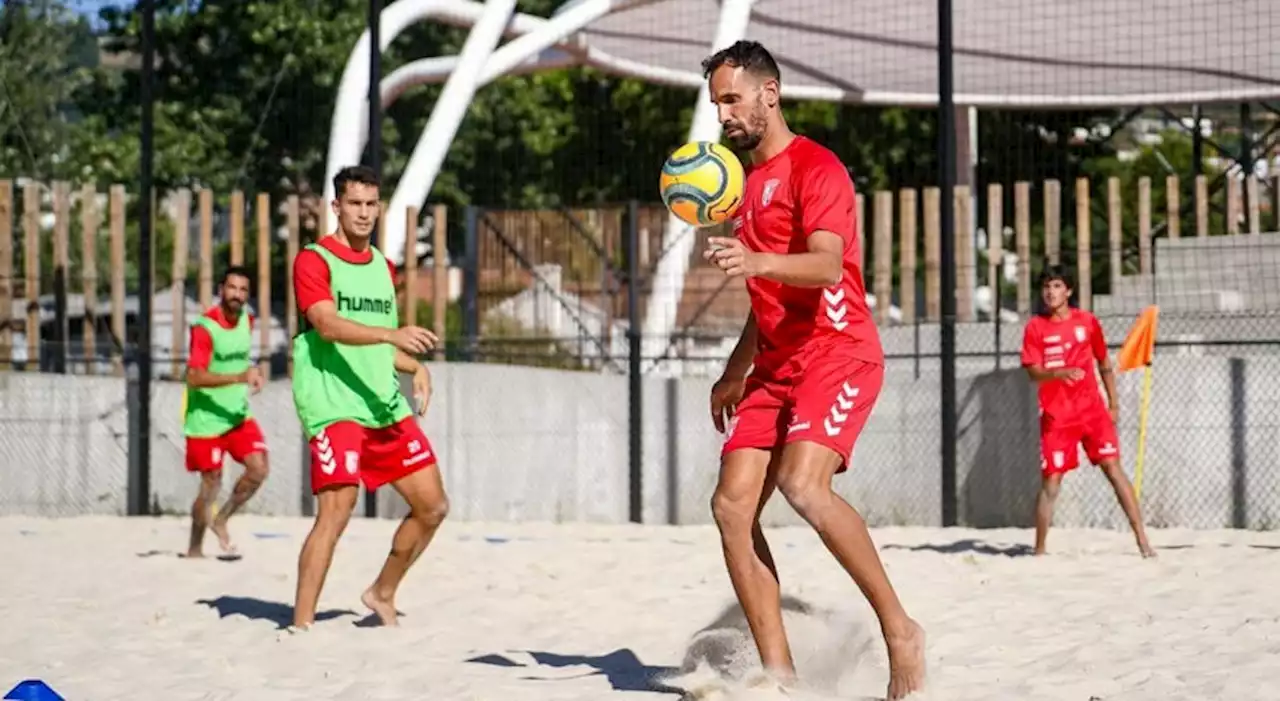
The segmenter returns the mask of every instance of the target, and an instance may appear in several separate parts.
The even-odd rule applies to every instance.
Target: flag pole
[[[1135,497],[1141,503],[1146,437],[1153,367],[1151,363],[1147,363],[1144,369],[1144,376],[1139,421],[1139,434],[1134,483]]]
[[[1154,304],[1143,310],[1134,326],[1130,331],[1121,347],[1118,360],[1118,371],[1122,372],[1143,367],[1144,374],[1139,421],[1138,447],[1134,478],[1134,495],[1140,502],[1144,473],[1146,437],[1149,414],[1153,371],[1155,338],[1157,333],[1159,309]]]

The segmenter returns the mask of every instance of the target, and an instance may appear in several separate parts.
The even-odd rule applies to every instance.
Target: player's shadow
[[[525,675],[521,679],[543,681],[552,681],[598,675],[604,675],[613,689],[617,691],[632,691],[665,692],[679,694],[680,690],[662,684],[660,679],[675,672],[675,668],[645,665],[630,648],[622,648],[601,656],[563,654],[541,651],[515,651],[529,655],[538,665],[556,668],[581,666],[590,667],[591,671],[574,677]],[[501,654],[492,653],[468,659],[469,663],[506,667],[521,667],[533,670],[531,666]]]
[[[279,602],[267,601],[253,597],[228,596],[224,595],[213,599],[199,599],[194,603],[208,607],[217,611],[221,619],[231,616],[241,616],[250,620],[260,620],[272,622],[282,629],[292,624],[294,610],[292,606]],[[317,611],[315,621],[321,622],[344,616],[357,616],[356,612],[348,609]]]
[[[147,551],[139,552],[135,555],[140,558],[146,558],[159,556],[174,557],[181,559],[188,559],[186,553],[173,550],[164,550],[155,549]],[[208,555],[202,559],[226,562],[237,562],[243,559],[242,555],[234,553],[225,553],[216,555]]]
[[[939,544],[925,544],[910,546],[905,545],[889,544],[882,546],[883,550],[927,551],[945,554],[972,553],[984,555],[1012,557],[1032,556],[1035,550],[1028,544],[1019,544],[1006,546],[1000,545],[995,545],[973,539],[963,539],[951,543]]]
[[[1033,523],[1035,499],[1040,487],[1039,423],[1036,391],[1021,368],[986,373],[972,377],[958,407],[958,480],[961,484],[959,509],[962,525],[978,528],[1030,527]]]

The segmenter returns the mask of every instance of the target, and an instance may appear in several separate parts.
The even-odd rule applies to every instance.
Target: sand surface
[[[339,549],[320,604],[322,621],[305,636],[280,633],[291,612],[297,553],[308,522],[243,516],[231,521],[244,555],[238,562],[181,560],[188,521],[177,518],[0,519],[0,548],[7,571],[0,586],[0,693],[27,677],[43,678],[69,701],[108,699],[364,700],[393,699],[519,700],[680,699],[650,681],[681,666],[696,634],[699,654],[722,666],[744,639],[733,621],[699,635],[733,600],[713,528],[447,524],[401,589],[401,628],[369,627],[359,598],[387,551],[394,522],[354,519]],[[1029,531],[904,528],[873,532],[907,609],[928,629],[930,686],[921,699],[1276,700],[1280,687],[1280,533],[1153,531],[1160,560],[1142,562],[1126,532],[1054,530],[1051,558],[1028,558]],[[787,592],[812,609],[787,616],[799,668],[817,687],[800,698],[881,698],[887,675],[868,606],[812,533],[802,528],[769,532]]]

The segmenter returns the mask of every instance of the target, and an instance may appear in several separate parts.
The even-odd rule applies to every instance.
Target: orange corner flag
[[[1155,341],[1159,310],[1157,306],[1153,305],[1143,310],[1136,322],[1125,339],[1119,352],[1117,361],[1118,371],[1123,372],[1148,366],[1153,362]]]

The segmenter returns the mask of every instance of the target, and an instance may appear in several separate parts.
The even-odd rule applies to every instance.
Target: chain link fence
[[[62,516],[90,513],[123,514],[127,489],[127,406],[122,382],[42,373],[0,372],[0,453],[3,457],[5,489],[0,504],[4,513]]]
[[[0,499],[1,513],[49,516],[126,513],[131,473],[131,451],[135,451],[139,428],[130,415],[139,405],[124,377],[92,377],[79,374],[0,372],[0,452],[6,489]],[[263,427],[272,474],[245,509],[248,514],[295,515],[301,512],[304,447],[299,427],[293,417],[292,395],[287,381],[270,382],[252,400],[253,411]],[[150,438],[151,448],[149,510],[156,514],[188,514],[199,481],[185,470],[185,440],[182,430],[183,384],[160,380],[152,385]],[[241,470],[230,459],[224,471],[223,498],[228,495]]]
[[[123,513],[130,474],[132,401],[126,377],[138,339],[140,299],[149,294],[154,365],[149,506],[161,512],[184,512],[195,487],[182,470],[181,383],[189,321],[214,302],[220,271],[239,263],[253,272],[252,306],[262,320],[254,339],[274,378],[253,405],[268,432],[273,473],[249,512],[306,514],[305,454],[288,390],[287,346],[298,324],[289,271],[300,247],[326,234],[325,161],[335,150],[385,167],[387,205],[375,243],[399,262],[405,318],[443,333],[447,348],[432,361],[437,399],[426,420],[460,518],[706,523],[721,442],[707,415],[707,397],[750,309],[745,287],[703,264],[701,254],[708,231],[671,230],[655,189],[661,160],[713,116],[695,102],[700,66],[724,6],[636,2],[596,20],[519,71],[479,88],[420,207],[391,208],[401,177],[425,150],[415,145],[442,93],[417,60],[458,52],[469,29],[432,21],[404,30],[382,57],[384,98],[376,145],[334,129],[357,103],[338,104],[344,57],[366,23],[363,3],[243,2],[171,13],[155,30],[157,65],[151,289],[141,291],[138,172],[139,13],[130,2],[89,16],[72,3],[49,0],[0,8],[5,45],[30,47],[0,54],[4,118],[24,128],[0,133],[0,477],[14,487],[0,495],[0,513]],[[857,185],[860,266],[886,354],[886,384],[839,488],[874,524],[941,524],[945,505],[971,526],[1027,525],[1039,480],[1035,393],[1018,364],[1023,325],[1038,306],[1037,276],[1047,262],[1064,264],[1077,278],[1075,303],[1099,315],[1113,350],[1148,304],[1162,309],[1146,426],[1143,500],[1149,522],[1163,526],[1273,528],[1280,505],[1277,404],[1280,400],[1280,221],[1274,69],[1265,39],[1280,25],[1275,3],[1079,2],[1068,9],[1004,0],[965,5],[954,17],[955,110],[936,110],[940,55],[934,2],[840,3],[790,0],[756,4],[745,31],[780,57],[788,124],[838,153]],[[1056,520],[1063,525],[1120,526],[1120,511],[1098,471],[1083,469],[1066,481]],[[1144,373],[1120,375],[1122,462],[1132,474],[1139,446]],[[955,358],[942,357],[943,250],[955,253]],[[522,35],[564,6],[552,0],[529,0],[508,27]],[[956,138],[954,191],[943,192],[938,136],[944,128]],[[956,368],[956,415],[942,416],[942,367]],[[942,464],[949,450],[956,454],[955,495],[943,491]],[[954,211],[954,237],[944,242],[943,196]],[[378,515],[397,516],[404,504],[379,496]],[[941,444],[943,419],[956,421],[956,446]],[[780,502],[765,514],[773,523],[796,521]],[[403,244],[386,233],[405,223]]]
[[[1157,354],[1147,413],[1143,498],[1149,521],[1156,526],[1273,528],[1278,507],[1275,437],[1280,378],[1269,375],[1280,356],[1279,239],[1261,234],[1118,240],[1088,246],[1091,267],[1102,271],[1087,300],[1101,320],[1113,357],[1144,307],[1155,304],[1161,309]],[[962,523],[980,526],[1029,525],[1039,480],[1038,415],[1035,391],[1019,364],[1025,320],[1039,308],[1039,289],[1031,284],[1050,256],[1027,262],[1024,274],[986,241],[977,265],[963,266],[958,277],[970,284],[956,329],[958,418],[958,509]],[[839,485],[874,524],[938,523],[942,499],[939,437],[941,362],[936,265],[905,271],[901,241],[867,251],[868,288],[882,293],[869,296],[886,354],[886,385],[855,452],[855,468]],[[570,282],[562,270],[581,266],[581,256],[505,241],[502,247],[521,250],[525,287],[478,294],[502,299],[500,305],[480,302],[477,309],[507,310],[506,325],[478,320],[473,346],[486,349],[476,361],[574,368],[563,387],[581,385],[580,372],[614,378],[617,402],[623,402],[627,326],[619,312],[632,292],[645,301],[650,277],[628,286],[625,273],[601,264]],[[692,441],[707,447],[679,467],[702,475],[691,506],[704,516],[718,458],[718,442],[705,411],[705,397],[733,345],[750,306],[743,288],[724,282],[715,270],[692,262],[679,307],[686,312],[665,356],[641,358],[645,369],[672,376],[693,413],[674,428],[649,403],[667,401],[660,383],[646,380],[642,426],[646,470],[672,452],[662,446]],[[1057,517],[1061,523],[1122,528],[1124,519],[1100,471],[1081,469],[1066,482]],[[1143,372],[1118,376],[1122,460],[1132,478],[1139,449]],[[508,327],[537,335],[538,353],[503,353],[517,337],[506,334]],[[995,288],[1008,286],[997,315],[980,303]],[[1091,274],[1075,254],[1059,256],[1072,275]],[[517,275],[489,273],[481,262],[472,279],[517,280]],[[908,230],[905,236],[925,249],[936,233]],[[625,248],[625,225],[600,235],[615,237],[612,249]],[[1077,226],[1068,226],[1058,234],[1074,245]],[[918,218],[898,211],[893,229]],[[903,277],[917,281],[913,296],[901,287]],[[875,304],[876,298],[892,300],[888,312]],[[1116,259],[1122,266],[1113,278],[1107,266]],[[993,270],[997,285],[978,284]],[[1147,257],[1151,272],[1143,273],[1138,259]],[[580,293],[591,280],[592,296]],[[636,241],[650,241],[640,229]],[[894,266],[884,264],[886,248]]]

